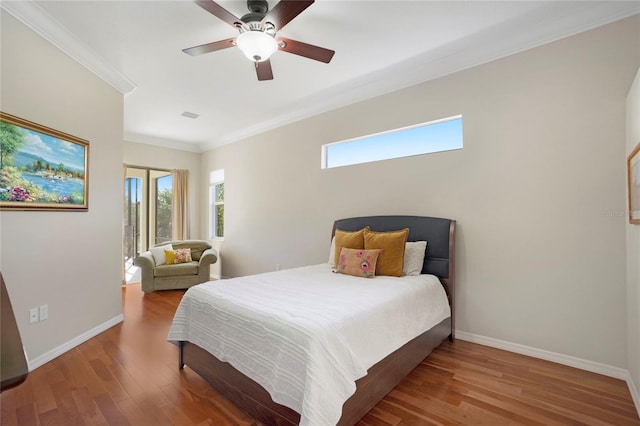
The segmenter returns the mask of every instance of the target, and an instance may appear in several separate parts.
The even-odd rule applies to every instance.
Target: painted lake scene
[[[0,207],[7,208],[37,210],[37,209],[60,210],[68,209],[87,210],[87,172],[88,142],[3,113],[0,122]]]

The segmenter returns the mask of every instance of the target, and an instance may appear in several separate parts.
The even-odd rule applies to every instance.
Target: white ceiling
[[[329,65],[283,52],[276,52],[271,60],[274,76],[273,81],[258,81],[252,64],[235,47],[194,57],[184,54],[181,49],[236,36],[233,28],[190,1],[3,1],[1,7],[23,22],[125,94],[124,136],[126,140],[200,152],[312,115],[448,74],[596,27],[640,12],[640,1],[420,1],[318,0],[281,30],[278,35],[335,50],[336,54]],[[245,1],[218,1],[230,13],[241,16],[247,12]],[[194,120],[180,115],[186,111],[200,115]]]

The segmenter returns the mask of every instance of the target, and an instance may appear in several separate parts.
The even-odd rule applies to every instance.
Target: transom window
[[[463,149],[462,116],[459,115],[442,119],[370,135],[324,145],[322,149],[322,169],[330,168],[417,155],[459,149]]]

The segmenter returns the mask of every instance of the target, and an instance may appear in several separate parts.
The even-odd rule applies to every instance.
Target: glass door
[[[172,240],[172,203],[173,199],[172,186],[172,175],[169,171],[150,170],[151,188],[152,186],[149,214],[150,227],[153,237],[151,245],[163,243]]]
[[[124,186],[123,230],[124,280],[127,283],[140,281],[140,272],[133,264],[134,259],[142,252],[147,250],[147,230],[148,222],[146,213],[147,209],[147,190],[148,174],[146,169],[126,167]]]
[[[172,240],[172,203],[173,199],[172,184],[172,173],[168,170],[162,170],[139,167],[127,167],[124,184],[124,204],[123,215],[124,233],[123,237],[124,271],[126,283],[140,282],[140,273],[137,267],[133,265],[134,259],[151,246]]]
[[[142,204],[142,179],[137,177],[126,177],[125,182],[125,195],[124,218],[124,235],[123,248],[125,259],[125,263],[133,260],[140,253],[141,238],[141,232],[140,215]]]

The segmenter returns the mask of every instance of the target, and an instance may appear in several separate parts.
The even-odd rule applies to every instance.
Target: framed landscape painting
[[[44,210],[67,211],[88,211],[88,166],[89,142],[79,138],[54,130],[6,113],[0,112],[0,210]]]
[[[629,220],[631,224],[640,224],[640,142],[638,144],[628,157],[627,160],[628,182],[629,214]]]

